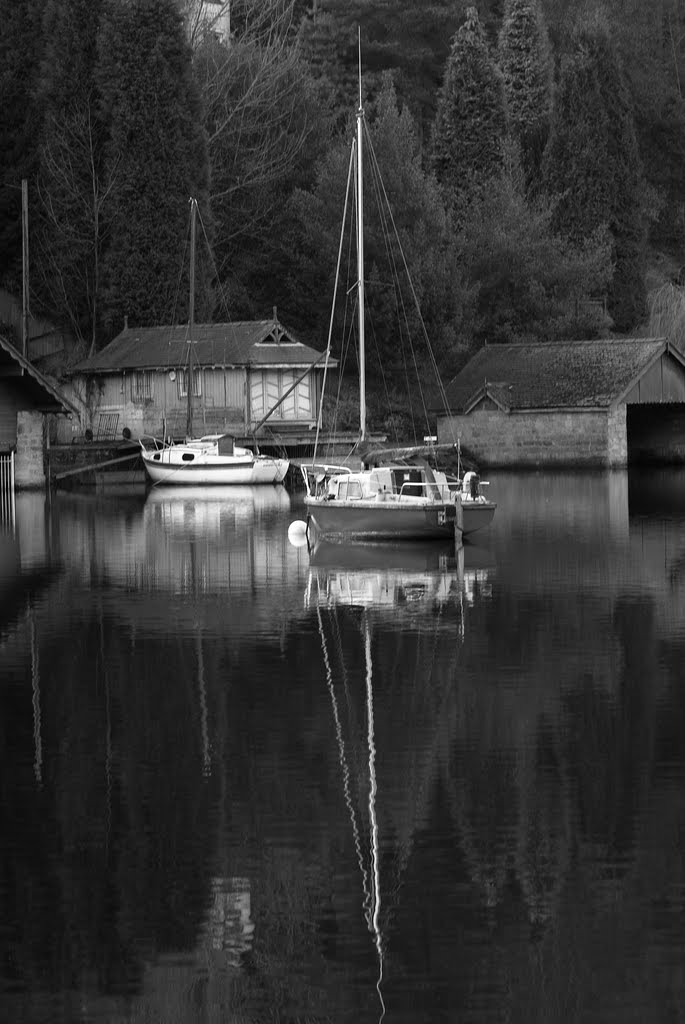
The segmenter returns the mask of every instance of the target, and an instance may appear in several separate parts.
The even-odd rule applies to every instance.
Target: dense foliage
[[[544,163],[545,184],[549,192],[558,197],[554,224],[560,233],[578,243],[600,228],[607,227],[612,234],[614,271],[609,287],[609,309],[618,330],[628,330],[645,315],[645,304],[643,265],[646,230],[645,187],[630,101],[620,62],[605,25],[597,22],[580,27],[575,36],[573,50],[563,61],[553,125]]]
[[[104,344],[128,317],[132,324],[183,319],[187,312],[188,198],[197,196],[211,251],[198,273],[198,315],[225,319],[270,316],[272,309],[308,342],[323,349],[327,335],[352,117],[359,97],[358,60],[361,42],[364,100],[380,172],[386,183],[426,328],[443,367],[451,371],[483,340],[581,336],[643,328],[649,253],[666,254],[665,264],[679,266],[685,225],[685,103],[683,96],[685,17],[676,0],[648,6],[638,0],[596,0],[592,18],[583,0],[435,0],[419,8],[406,0],[241,0],[231,4],[231,39],[218,38],[203,21],[201,0],[0,0],[0,98],[3,108],[0,190],[0,285],[19,295],[21,264],[21,180],[29,184],[32,308],[67,326],[90,347]],[[367,297],[375,344],[396,375],[403,365],[384,256],[382,221],[370,213]],[[599,315],[606,299],[611,319]]]
[[[546,27],[538,0],[507,0],[498,41],[498,61],[502,74],[511,132],[520,145],[521,156],[527,180],[533,182],[537,180],[540,164],[548,135],[552,110],[553,60]]]
[[[206,210],[209,170],[199,94],[192,74],[191,53],[174,0],[107,0],[100,33],[97,77],[103,118],[108,128],[103,160],[113,194],[103,213],[108,241],[103,260],[103,320],[108,336],[120,331],[126,316],[134,323],[149,325],[166,321],[187,311],[187,288],[179,288],[183,266],[183,245],[187,235],[189,196],[197,199],[201,210]]]
[[[492,54],[475,8],[470,8],[464,23],[455,36],[439,95],[433,135],[433,165],[443,188],[448,205],[461,217],[469,200],[488,188],[490,180],[502,170],[507,122],[507,114],[501,73]]]

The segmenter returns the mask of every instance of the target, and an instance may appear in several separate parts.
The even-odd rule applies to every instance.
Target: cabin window
[[[188,370],[180,370],[177,376],[178,392],[178,398],[187,398],[188,392]],[[202,393],[201,382],[201,373],[198,369],[193,372],[193,397],[200,397]]]
[[[140,403],[153,400],[153,375],[151,371],[137,371],[133,373],[131,381],[131,395],[132,401]]]
[[[340,482],[338,488],[338,500],[358,500],[362,498],[362,491],[360,481],[349,481],[345,480]]]

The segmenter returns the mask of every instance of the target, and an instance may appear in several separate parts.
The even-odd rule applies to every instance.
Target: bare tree
[[[211,197],[213,210],[221,224],[222,243],[226,245],[267,223],[278,200],[270,190],[291,172],[306,143],[311,129],[303,103],[303,75],[294,16],[294,0],[259,0],[234,6],[231,15],[231,37],[227,40],[217,39],[197,12],[202,0],[187,0],[190,27],[196,41],[195,69],[204,102],[211,169]]]
[[[84,107],[50,117],[41,150],[41,176],[38,183],[42,224],[38,236],[37,269],[39,276],[39,291],[48,305],[65,313],[79,340],[88,346],[90,355],[94,351],[98,313],[100,255],[103,243],[101,223],[102,211],[112,190],[116,174],[116,162],[107,180],[103,180],[99,167],[98,129],[90,100]]]

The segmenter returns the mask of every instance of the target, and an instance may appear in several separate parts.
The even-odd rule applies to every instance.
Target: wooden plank
[[[72,476],[98,469],[107,466],[140,458],[139,457],[141,453],[137,452],[133,454],[103,461],[92,463],[56,474],[51,478],[54,480],[60,480]]]

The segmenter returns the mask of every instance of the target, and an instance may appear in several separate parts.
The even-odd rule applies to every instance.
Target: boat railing
[[[138,439],[140,445],[143,451],[157,451],[168,447],[168,443],[163,440],[150,435],[141,435]]]
[[[435,481],[407,481],[402,484],[398,493],[399,497],[403,500],[408,500],[413,498],[419,501],[424,501],[428,498],[432,498],[435,501],[450,501],[455,499],[455,490],[447,483],[443,483]]]

